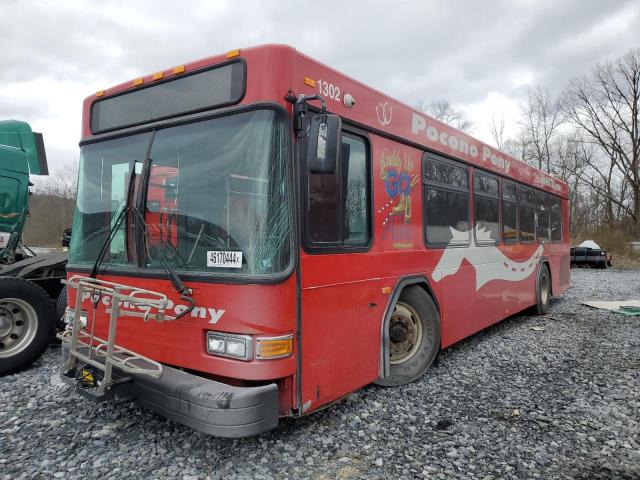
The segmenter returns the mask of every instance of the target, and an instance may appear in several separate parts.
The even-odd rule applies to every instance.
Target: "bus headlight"
[[[207,352],[213,355],[222,356],[247,361],[252,360],[253,356],[252,341],[252,337],[247,335],[230,334],[215,332],[207,332]]]

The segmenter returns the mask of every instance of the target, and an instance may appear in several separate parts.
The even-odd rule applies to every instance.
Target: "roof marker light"
[[[134,86],[138,86],[144,83],[144,78],[142,77],[139,78],[133,80],[133,84]]]
[[[173,69],[173,74],[180,74],[185,72],[185,68],[184,65],[180,65],[182,66],[178,66]]]
[[[158,73],[154,73],[152,77],[154,81],[155,80],[158,80],[163,78],[164,76],[164,72],[156,72]]]
[[[305,85],[316,88],[315,87],[316,85],[316,81],[314,79],[305,76],[304,79],[304,80]]]
[[[234,49],[236,50],[232,50],[226,53],[226,58],[232,58],[236,57],[240,55],[240,49]]]
[[[96,97],[101,97],[105,95],[105,91],[103,90],[101,90],[95,93]]]

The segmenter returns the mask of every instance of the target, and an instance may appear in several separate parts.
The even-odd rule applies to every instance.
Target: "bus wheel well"
[[[389,357],[389,322],[395,305],[403,291],[410,287],[419,287],[433,300],[439,315],[441,311],[438,301],[434,294],[432,289],[425,277],[421,275],[416,275],[402,278],[398,281],[389,299],[381,324],[380,366],[379,378],[386,378],[389,374],[390,370]]]

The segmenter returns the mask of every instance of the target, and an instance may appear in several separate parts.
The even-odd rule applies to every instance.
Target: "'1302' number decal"
[[[318,80],[317,84],[318,86],[318,93],[335,101],[339,102],[341,101],[340,94],[341,96],[341,91],[339,87],[332,84],[326,81],[322,80]]]

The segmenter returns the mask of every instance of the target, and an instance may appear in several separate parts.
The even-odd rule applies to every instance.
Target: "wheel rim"
[[[0,358],[7,358],[15,355],[21,352],[33,341],[38,329],[37,315],[34,308],[24,300],[15,298],[5,298],[0,300]]]
[[[548,300],[549,296],[549,283],[548,276],[546,275],[542,275],[540,281],[540,296],[541,302],[542,304],[546,304]]]
[[[390,352],[390,364],[400,364],[410,360],[416,353],[421,345],[423,334],[422,323],[420,317],[413,307],[399,301],[395,306],[389,324]]]

